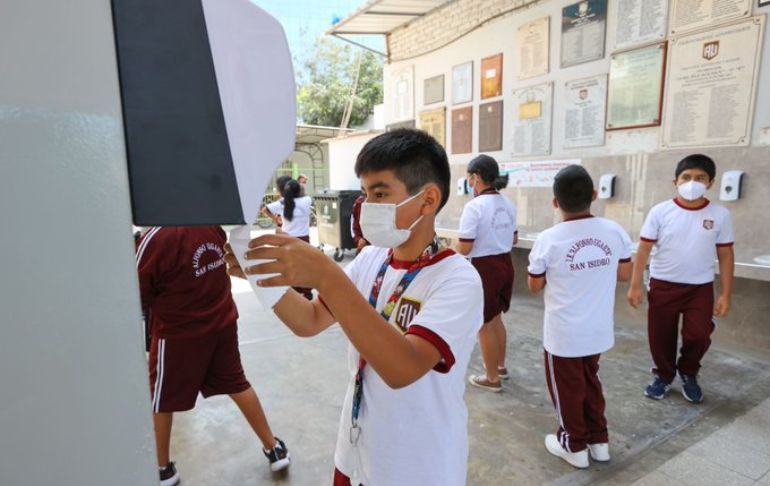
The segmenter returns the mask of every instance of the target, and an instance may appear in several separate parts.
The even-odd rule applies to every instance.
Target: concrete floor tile
[[[739,486],[750,485],[755,482],[749,478],[724,467],[704,459],[686,450],[672,459],[659,468],[659,471],[680,481],[693,486]]]
[[[676,481],[675,479],[662,473],[658,471],[654,471],[636,481],[630,484],[633,486],[661,486],[665,485],[670,484]]]
[[[739,442],[727,443],[718,436],[711,436],[688,449],[689,452],[703,459],[727,468],[757,481],[770,470],[770,455],[764,454]]]
[[[770,472],[766,474],[755,484],[760,484],[766,486],[770,486]]]

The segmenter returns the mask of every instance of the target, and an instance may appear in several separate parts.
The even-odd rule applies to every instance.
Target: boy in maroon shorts
[[[642,278],[648,259],[652,253],[650,269],[648,324],[648,338],[654,366],[654,380],[644,391],[646,397],[659,400],[665,397],[677,373],[682,381],[682,394],[687,401],[694,403],[703,402],[703,394],[697,380],[700,363],[711,343],[710,337],[715,327],[712,317],[723,317],[729,312],[734,269],[733,230],[729,211],[722,206],[711,203],[705,196],[706,190],[712,186],[716,173],[715,163],[706,155],[694,154],[683,158],[676,167],[674,184],[678,193],[677,197],[658,204],[651,209],[640,232],[640,242],[628,296],[629,303],[636,308],[642,304]],[[721,294],[715,303],[713,286],[716,258],[720,262]],[[682,344],[678,361],[677,354],[680,314],[682,318]]]
[[[231,286],[224,262],[225,233],[220,227],[154,227],[145,233],[139,242],[137,250],[137,262],[143,311],[149,312],[152,335],[150,354],[150,383],[161,486],[174,486],[181,480],[174,464],[168,459],[173,413],[193,409],[199,392],[205,397],[226,394],[236,403],[262,443],[264,453],[269,459],[273,472],[289,466],[289,453],[284,443],[273,435],[256,394],[243,374],[238,347],[237,324],[238,313],[231,294]]]

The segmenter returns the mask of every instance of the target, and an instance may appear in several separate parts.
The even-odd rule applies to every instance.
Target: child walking
[[[435,217],[449,197],[450,171],[445,151],[431,136],[418,130],[402,129],[388,132],[370,140],[358,155],[355,169],[366,197],[360,220],[364,238],[370,242],[344,270],[305,242],[281,236],[264,236],[253,240],[245,258],[275,260],[244,269],[249,274],[281,274],[259,282],[264,286],[289,285],[317,288],[320,297],[310,303],[291,290],[274,307],[275,314],[298,336],[314,336],[338,322],[350,342],[348,356],[349,374],[334,458],[334,485],[377,485],[422,486],[428,484],[459,486],[466,483],[468,453],[467,412],[463,397],[467,367],[482,320],[482,286],[477,272],[464,257],[440,246],[435,233]],[[233,254],[226,256],[232,274],[244,276]]]
[[[475,197],[465,205],[460,221],[458,252],[467,256],[481,277],[484,294],[484,324],[479,333],[479,342],[486,372],[483,376],[470,375],[469,380],[470,385],[494,392],[502,391],[501,379],[507,379],[509,375],[505,363],[507,334],[501,315],[509,310],[512,295],[514,270],[511,259],[511,250],[518,240],[518,230],[516,208],[506,196],[500,194],[499,190],[507,186],[508,176],[500,176],[498,163],[494,158],[482,154],[472,160],[467,167],[467,179]]]
[[[558,433],[545,436],[545,448],[552,454],[579,468],[589,467],[589,456],[596,461],[610,461],[609,441],[602,386],[598,374],[600,356],[614,345],[614,309],[616,282],[629,280],[631,273],[631,240],[625,230],[615,222],[590,214],[590,206],[596,195],[591,177],[582,166],[573,165],[560,170],[554,180],[554,207],[559,209],[563,218],[562,222],[540,233],[530,254],[528,286],[533,294],[545,289],[545,311],[543,340],[546,381],[559,421]]]
[[[658,400],[665,398],[677,373],[682,381],[682,393],[687,402],[698,403],[703,402],[703,393],[697,379],[703,357],[710,346],[712,333],[715,327],[713,317],[725,317],[730,308],[734,269],[733,228],[729,210],[705,199],[705,192],[712,186],[716,173],[715,162],[705,155],[693,154],[682,159],[676,167],[674,184],[678,193],[676,197],[654,206],[649,212],[641,230],[639,247],[628,297],[629,303],[636,308],[642,304],[642,278],[648,259],[652,255],[650,267],[648,322],[648,339],[653,362],[654,379],[644,392],[645,396]],[[715,304],[713,284],[716,258],[719,262],[721,292]],[[682,319],[680,356],[677,361],[677,347],[680,315]]]
[[[286,444],[273,435],[258,398],[243,372],[238,346],[237,323],[238,313],[231,294],[231,287],[224,260],[225,233],[220,227],[154,227],[144,234],[137,248],[137,263],[143,311],[149,311],[152,336],[150,352],[150,383],[160,480],[162,486],[173,486],[181,481],[174,462],[170,462],[170,439],[174,413],[193,409],[199,393],[206,397],[227,394],[235,402],[258,437],[273,472],[289,467],[290,457]]]

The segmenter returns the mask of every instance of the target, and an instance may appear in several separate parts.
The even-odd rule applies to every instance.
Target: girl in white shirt
[[[502,389],[500,379],[508,377],[505,361],[507,334],[501,316],[510,306],[514,275],[510,252],[519,239],[515,205],[498,191],[508,185],[508,175],[501,176],[497,162],[491,156],[481,155],[470,161],[468,168],[468,181],[476,197],[465,205],[461,218],[458,251],[469,258],[481,277],[484,294],[484,325],[479,333],[479,341],[486,370],[485,376],[469,376],[470,385],[497,392]]]

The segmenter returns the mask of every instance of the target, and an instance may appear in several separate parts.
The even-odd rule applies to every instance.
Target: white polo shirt
[[[468,257],[478,257],[510,253],[513,246],[514,233],[518,231],[516,206],[505,196],[496,192],[482,193],[470,201],[465,205],[460,219],[459,238],[461,242],[473,242],[473,247]]]
[[[354,384],[360,355],[351,344],[348,353],[349,384],[343,405],[335,455],[335,466],[348,477],[352,475],[356,460],[360,459],[361,482],[367,486],[396,485],[402,486],[435,484],[458,486],[466,484],[468,454],[467,411],[463,398],[466,372],[477,334],[483,322],[483,298],[481,282],[477,272],[466,259],[446,249],[417,275],[402,297],[391,316],[390,323],[409,333],[418,335],[433,343],[442,354],[442,363],[413,384],[398,390],[389,387],[368,364],[364,370],[364,392],[359,418],[361,433],[356,449],[350,443],[351,412]],[[367,246],[345,270],[362,295],[368,299],[374,281],[390,250]],[[377,310],[381,311],[406,272],[406,267],[395,261],[387,270],[378,299]]]
[[[631,238],[619,224],[607,219],[590,216],[560,223],[542,232],[537,238],[530,253],[528,271],[531,277],[546,278],[545,295],[545,309],[543,343],[547,352],[560,357],[583,357],[605,352],[614,345],[614,306],[618,264],[631,261]]]
[[[650,210],[640,232],[640,239],[644,241],[654,243],[650,264],[650,276],[656,279],[674,283],[691,284],[704,284],[713,282],[715,273],[716,248],[722,246],[732,246],[734,242],[733,227],[729,211],[723,206],[706,201],[702,207],[691,209],[681,206],[675,198],[658,204]]]
[[[281,217],[283,221],[282,230],[290,236],[299,237],[309,236],[309,227],[312,202],[312,197],[304,196],[295,199],[295,208],[293,214],[293,219],[290,221],[283,216],[284,206],[283,200],[275,201],[267,205],[267,209],[273,214]]]

